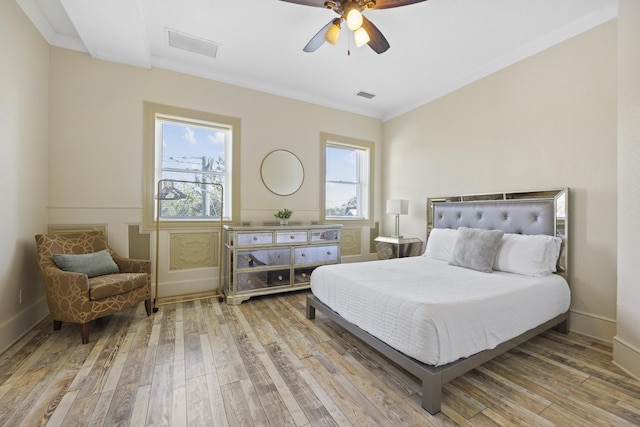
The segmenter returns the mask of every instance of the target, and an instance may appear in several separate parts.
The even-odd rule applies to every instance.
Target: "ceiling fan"
[[[307,44],[303,49],[306,52],[314,52],[326,41],[332,44],[336,43],[340,33],[342,20],[345,20],[349,29],[354,31],[355,42],[357,47],[367,44],[378,54],[385,52],[390,46],[387,40],[377,27],[361,13],[367,9],[373,10],[393,8],[421,2],[426,0],[309,0],[280,0],[307,6],[329,8],[340,16],[332,20],[319,31]]]

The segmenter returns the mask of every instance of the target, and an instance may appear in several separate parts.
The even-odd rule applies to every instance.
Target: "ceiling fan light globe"
[[[356,9],[351,9],[347,14],[346,18],[348,29],[355,31],[362,27],[363,22],[363,18],[361,12]]]
[[[367,32],[362,27],[356,30],[355,30],[354,34],[355,42],[357,47],[361,47],[362,46],[370,41],[370,38]]]
[[[340,33],[340,26],[334,23],[334,24],[329,27],[324,36],[325,40],[329,43],[333,45],[337,43]]]

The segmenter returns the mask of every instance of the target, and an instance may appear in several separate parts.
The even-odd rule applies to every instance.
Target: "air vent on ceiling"
[[[361,91],[356,94],[356,95],[362,97],[369,99],[371,99],[375,97],[376,95],[362,91]]]
[[[167,29],[168,39],[168,43],[170,46],[213,58],[216,58],[217,52],[220,45],[214,42],[169,29]]]

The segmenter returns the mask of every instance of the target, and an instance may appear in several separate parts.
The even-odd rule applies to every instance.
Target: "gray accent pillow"
[[[489,230],[460,227],[457,232],[457,236],[453,251],[449,260],[449,264],[472,269],[483,272],[491,273],[494,262],[498,246],[504,234],[502,230]]]
[[[106,249],[101,251],[93,253],[73,255],[67,254],[53,254],[52,257],[55,264],[61,269],[65,271],[80,273],[84,273],[89,277],[94,277],[102,275],[119,273],[119,269],[117,265],[113,260],[109,251]]]

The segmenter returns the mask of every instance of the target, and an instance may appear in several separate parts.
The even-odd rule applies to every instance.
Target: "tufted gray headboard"
[[[513,193],[497,193],[455,196],[432,198],[427,198],[427,240],[432,228],[452,228],[465,227],[487,229],[499,229],[507,233],[528,234],[543,234],[561,237],[563,242],[557,270],[568,282],[568,252],[569,188],[564,189]]]

